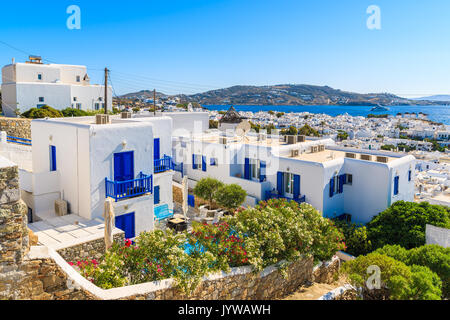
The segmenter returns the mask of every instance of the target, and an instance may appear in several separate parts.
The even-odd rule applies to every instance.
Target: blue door
[[[188,205],[191,207],[195,207],[195,196],[193,195],[188,195]]]
[[[125,237],[126,239],[130,239],[135,238],[135,212],[116,217],[115,222],[116,228],[117,228],[125,232]]]
[[[134,179],[134,152],[125,152],[119,153],[114,154],[114,181],[126,181]]]
[[[158,139],[154,139],[154,160],[158,160],[161,159],[160,154],[160,138],[156,138]]]

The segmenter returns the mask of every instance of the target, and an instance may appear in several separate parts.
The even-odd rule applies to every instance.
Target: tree
[[[276,115],[277,118],[280,118],[286,114],[283,112],[278,112]]]
[[[347,132],[342,131],[338,133],[337,138],[337,139],[341,141],[346,140],[348,139],[349,135]]]
[[[393,245],[397,244],[407,249],[423,246],[425,243],[425,230],[427,223],[437,227],[450,228],[450,209],[444,206],[432,205],[426,202],[418,203],[400,201],[395,203],[389,208],[372,219],[367,225],[369,239],[375,248],[380,248],[389,244]]]
[[[63,117],[63,114],[58,110],[46,105],[45,105],[40,108],[32,108],[22,114],[23,117],[31,119],[54,118],[59,118]]]
[[[298,134],[298,130],[295,126],[291,126],[287,129],[283,129],[281,132],[281,135],[296,135]]]
[[[209,120],[209,128],[212,129],[218,129],[219,125],[218,121],[214,120]]]
[[[307,124],[306,124],[301,128],[300,129],[298,133],[301,135],[308,136],[314,136],[318,137],[320,136],[319,132],[311,127]]]
[[[193,191],[195,195],[199,197],[209,201],[209,205],[211,210],[213,208],[214,200],[217,192],[223,185],[223,183],[213,178],[209,177],[203,179],[198,182]]]
[[[444,299],[450,297],[450,248],[445,248],[438,245],[426,245],[421,247],[408,250],[398,245],[388,245],[376,250],[375,253],[383,254],[402,262],[409,266],[415,265],[428,267],[432,271],[436,273],[440,278],[442,282],[442,291]]]
[[[230,185],[224,185],[219,188],[215,195],[215,199],[218,204],[223,207],[229,210],[234,210],[241,206],[244,202],[246,198],[247,194],[243,188],[236,184],[232,184]]]

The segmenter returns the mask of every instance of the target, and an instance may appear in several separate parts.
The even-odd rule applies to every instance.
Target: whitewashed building
[[[104,86],[100,85],[92,85],[85,66],[66,65],[54,64],[44,64],[39,57],[30,57],[30,61],[23,63],[13,63],[2,68],[2,106],[4,115],[8,117],[16,117],[18,113],[22,113],[32,108],[37,108],[47,105],[59,110],[67,108],[74,108],[82,110],[98,110],[104,108],[105,104],[104,97]],[[108,106],[112,107],[112,88],[108,87]]]
[[[252,206],[263,200],[274,198],[285,198],[309,203],[322,212],[327,217],[336,217],[349,214],[354,222],[366,223],[395,202],[400,200],[414,201],[415,157],[403,154],[338,147],[332,139],[311,139],[303,137],[291,136],[287,138],[262,134],[251,133],[244,137],[235,135],[233,131],[208,130],[200,134],[182,135],[173,135],[173,153],[175,162],[182,172],[175,175],[176,180],[187,174],[191,188],[200,180],[206,177],[213,177],[227,184],[237,184],[247,191],[246,205]]]
[[[32,168],[20,171],[22,197],[31,211],[34,220],[46,220],[56,216],[55,202],[62,200],[68,205],[68,213],[76,215],[88,220],[102,219],[105,200],[109,198],[113,199],[116,218],[116,227],[125,231],[127,238],[133,238],[143,231],[154,230],[156,211],[173,212],[172,183],[173,179],[171,145],[172,119],[167,117],[141,118],[129,118],[111,117],[107,124],[99,124],[94,117],[81,118],[36,120],[32,121]]]

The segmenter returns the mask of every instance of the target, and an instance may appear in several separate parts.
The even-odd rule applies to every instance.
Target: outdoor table
[[[168,227],[176,231],[177,232],[181,232],[187,230],[188,225],[185,219],[177,218],[175,219],[170,219],[168,222]]]

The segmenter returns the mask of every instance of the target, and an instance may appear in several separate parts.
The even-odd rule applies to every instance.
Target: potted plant
[[[202,179],[198,182],[193,191],[195,195],[199,197],[208,201],[208,205],[201,206],[200,209],[201,216],[206,218],[209,217],[213,217],[217,211],[217,206],[214,200],[217,192],[223,185],[223,183],[216,179],[210,177]]]

